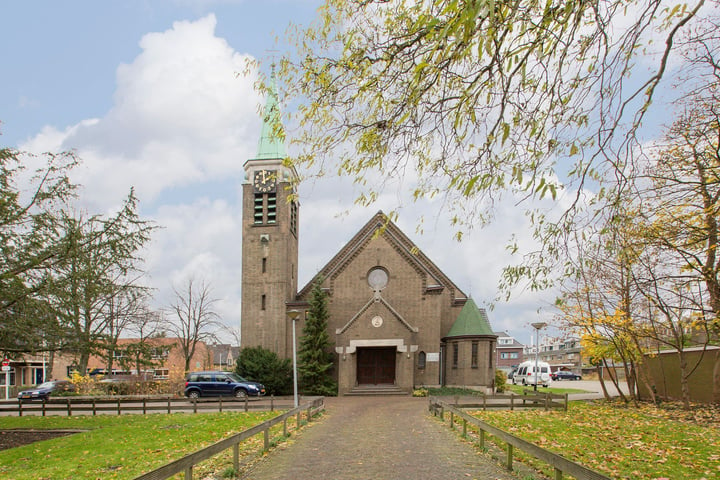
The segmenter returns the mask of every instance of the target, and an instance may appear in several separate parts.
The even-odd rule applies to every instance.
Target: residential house
[[[525,346],[518,341],[506,331],[502,332],[493,332],[498,337],[496,347],[496,359],[497,368],[506,372],[507,373],[511,372],[513,368],[520,364],[524,359],[524,350]]]

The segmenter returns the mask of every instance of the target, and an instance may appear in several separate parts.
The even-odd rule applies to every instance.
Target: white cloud
[[[61,132],[49,126],[25,147],[40,150],[76,149],[86,166],[75,180],[85,186],[83,200],[91,207],[103,210],[107,202],[122,197],[132,185],[143,203],[153,202],[165,190],[242,174],[243,161],[255,153],[259,128],[257,109],[261,99],[253,88],[254,76],[236,76],[243,71],[251,57],[237,53],[222,39],[215,36],[216,19],[213,14],[194,22],[176,22],[167,32],[146,34],[140,42],[141,52],[131,64],[120,65],[117,70],[117,87],[112,108],[104,117],[93,121],[83,121]]]

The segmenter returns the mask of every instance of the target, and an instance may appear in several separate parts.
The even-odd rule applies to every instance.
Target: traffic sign
[[[11,369],[10,365],[4,365],[3,363],[2,367],[2,371],[10,371]]]

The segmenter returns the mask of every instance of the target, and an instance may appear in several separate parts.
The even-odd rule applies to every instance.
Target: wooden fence
[[[69,416],[80,415],[114,414],[119,415],[126,413],[156,413],[226,411],[236,411],[288,409],[293,407],[293,399],[277,399],[273,397],[249,398],[242,399],[218,397],[193,399],[188,399],[181,397],[145,397],[127,396],[105,397],[73,397],[69,396],[52,398],[41,402],[34,402],[4,401],[0,402],[0,414],[22,415],[65,415]]]
[[[454,405],[435,399],[430,399],[430,410],[444,422],[445,411],[449,412],[449,425],[451,429],[455,429],[456,423],[456,416],[462,423],[462,436],[467,437],[469,423],[478,429],[480,448],[485,448],[486,433],[494,436],[506,444],[505,466],[509,471],[513,471],[513,449],[517,448],[538,459],[542,460],[554,469],[554,480],[562,480],[564,474],[568,474],[578,480],[610,480],[610,478],[572,461],[504,431],[466,413],[459,409],[459,405]],[[477,408],[475,405],[468,408]]]
[[[138,477],[134,480],[164,480],[183,472],[185,480],[192,480],[193,469],[195,465],[223,452],[231,448],[233,449],[233,466],[236,472],[239,471],[239,444],[262,432],[264,436],[263,452],[269,450],[270,446],[269,432],[272,427],[283,422],[283,434],[287,436],[287,423],[289,418],[294,417],[298,428],[301,424],[301,414],[306,411],[306,418],[309,423],[313,416],[324,409],[324,398],[320,397],[263,423],[227,438],[184,457]]]
[[[510,394],[496,394],[490,395],[482,394],[475,396],[455,396],[452,403],[455,407],[469,409],[469,408],[485,410],[494,408],[499,409],[543,408],[547,410],[558,408],[567,411],[568,405],[568,394],[555,394],[531,390],[524,390],[522,394],[508,393]],[[443,397],[447,402],[447,397]]]

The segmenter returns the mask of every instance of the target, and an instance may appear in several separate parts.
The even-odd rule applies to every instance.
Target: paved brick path
[[[346,397],[326,399],[326,413],[321,421],[304,430],[288,444],[282,444],[256,465],[243,478],[256,480],[289,479],[293,480],[318,479],[348,480],[355,479],[410,479],[414,480],[437,479],[464,479],[517,480],[518,478],[505,470],[496,462],[479,453],[470,445],[460,440],[454,432],[429,415],[427,398],[388,397]]]

